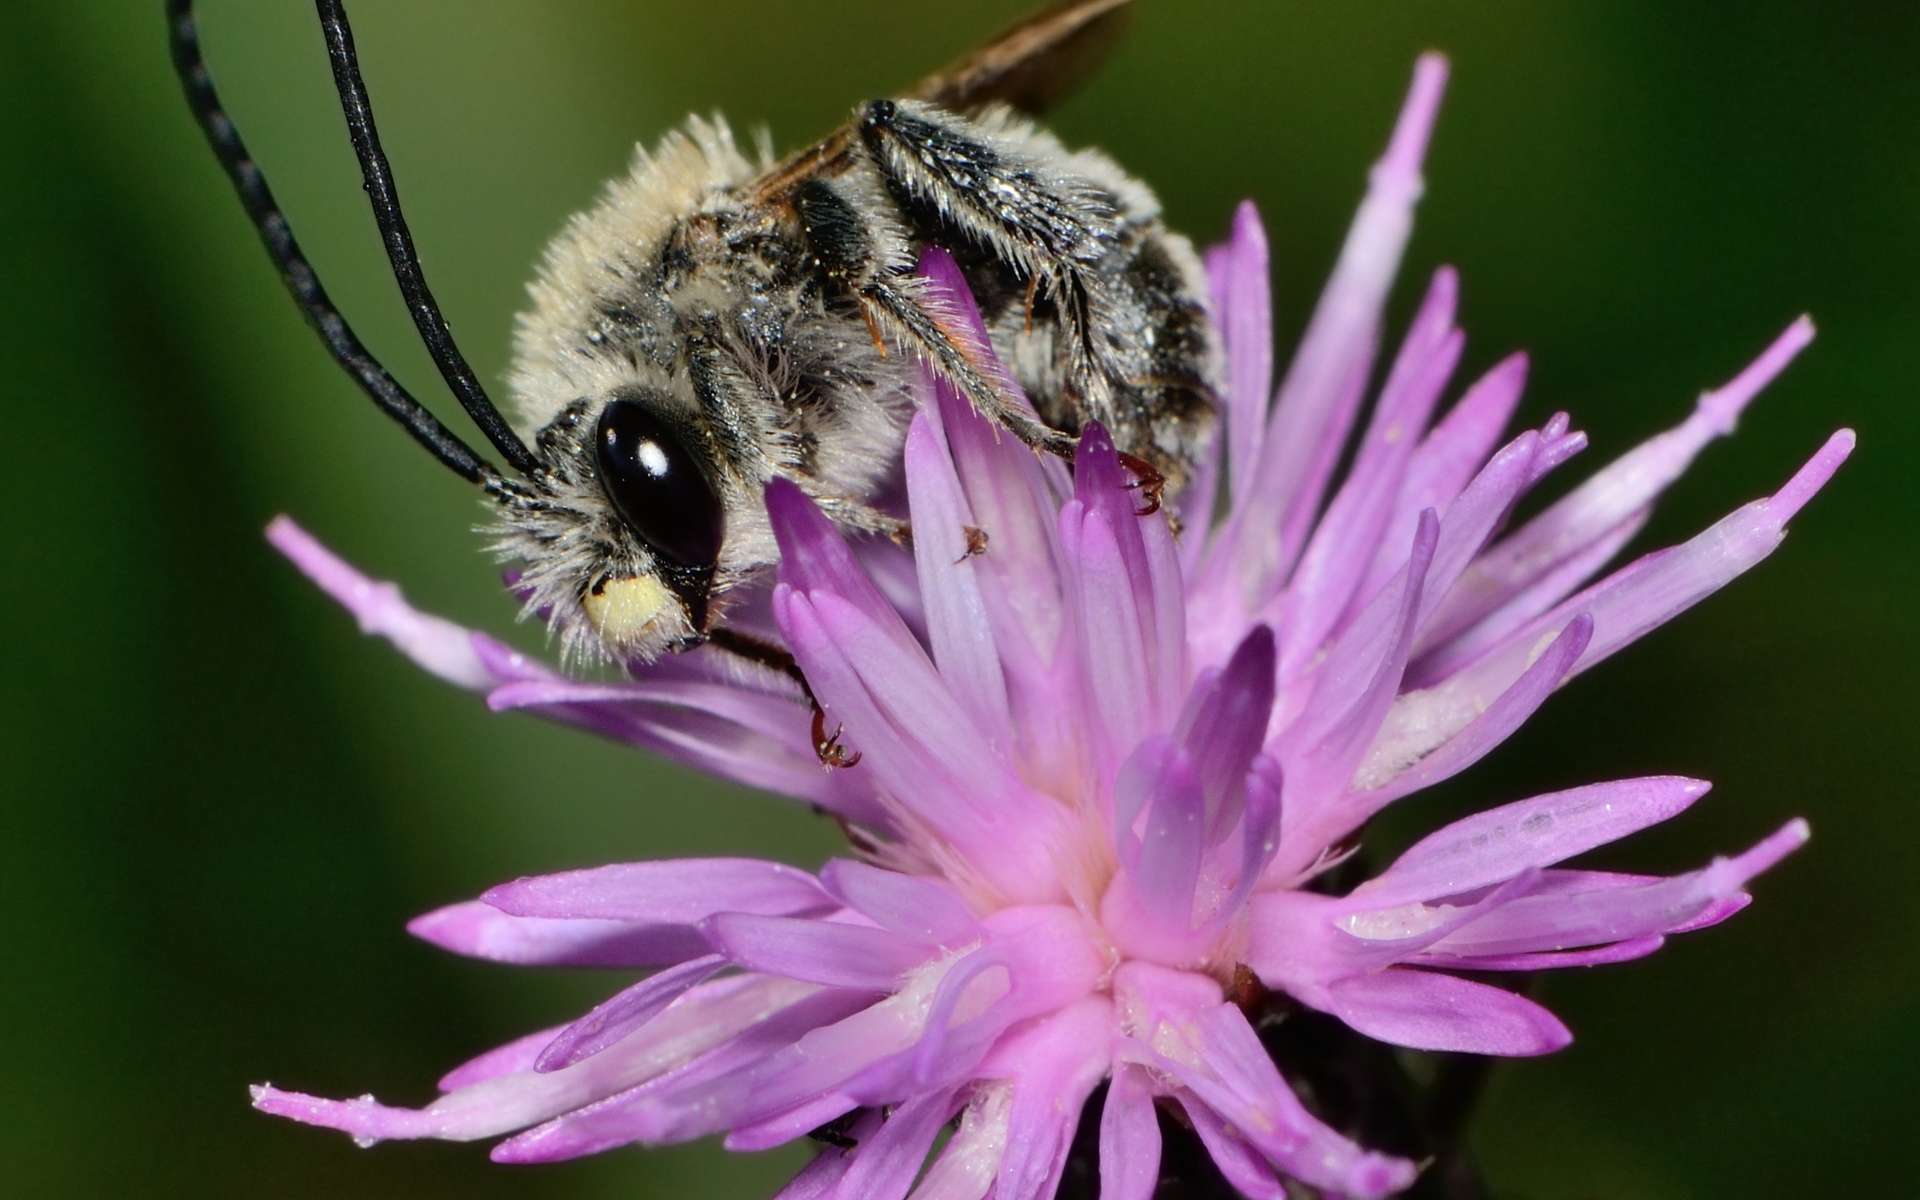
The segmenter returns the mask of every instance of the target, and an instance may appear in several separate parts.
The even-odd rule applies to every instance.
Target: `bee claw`
[[[1135,510],[1137,516],[1148,516],[1160,511],[1166,483],[1166,477],[1147,461],[1133,454],[1120,452],[1118,458],[1122,465],[1135,476],[1134,482],[1128,485],[1129,490],[1139,490],[1146,507]]]
[[[816,754],[823,767],[830,769],[844,769],[853,767],[861,761],[862,755],[857,751],[849,751],[840,741],[844,727],[837,725],[830,735],[825,729],[826,715],[824,709],[815,701],[812,710],[811,735]]]

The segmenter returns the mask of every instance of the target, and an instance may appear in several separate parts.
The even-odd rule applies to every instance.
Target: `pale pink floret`
[[[1500,744],[1562,684],[1758,564],[1852,448],[1839,432],[1783,487],[1686,541],[1598,579],[1665,489],[1812,337],[1803,319],[1682,424],[1621,457],[1513,532],[1501,533],[1517,502],[1586,444],[1563,414],[1499,444],[1525,382],[1525,359],[1506,358],[1442,411],[1461,352],[1458,278],[1443,268],[1393,354],[1342,486],[1326,495],[1383,342],[1381,311],[1406,241],[1446,67],[1428,56],[1310,326],[1273,399],[1265,238],[1249,205],[1207,260],[1230,361],[1224,433],[1183,506],[1185,534],[1139,509],[1140,494],[1098,425],[1084,431],[1072,472],[1000,435],[945,386],[926,380],[903,454],[914,550],[850,544],[796,487],[776,481],[766,495],[782,558],[777,584],[741,618],[788,644],[859,766],[823,772],[794,687],[701,653],[668,660],[618,682],[573,682],[471,631],[417,613],[281,519],[269,536],[321,586],[422,666],[457,685],[821,807],[856,829],[863,856],[808,871],[736,858],[631,864],[524,879],[416,919],[413,933],[455,952],[516,963],[658,969],[569,1025],[516,1041],[453,1071],[422,1110],[256,1089],[259,1108],[361,1138],[507,1138],[493,1156],[521,1163],[718,1135],[737,1151],[777,1146],[843,1117],[854,1150],[826,1149],[781,1194],[788,1198],[1044,1199],[1055,1192],[1084,1104],[1106,1082],[1099,1138],[1102,1195],[1145,1200],[1159,1178],[1159,1105],[1178,1106],[1230,1184],[1251,1196],[1282,1196],[1290,1179],[1341,1197],[1385,1197],[1410,1185],[1417,1165],[1358,1145],[1300,1103],[1227,989],[1237,970],[1376,1039],[1422,1049],[1530,1056],[1564,1047],[1571,1033],[1538,1003],[1447,971],[1523,971],[1626,960],[1744,908],[1747,883],[1807,840],[1797,819],[1742,853],[1669,878],[1569,868],[1577,856],[1683,812],[1708,785],[1676,776],[1622,780],[1521,800],[1446,825],[1344,895],[1321,882],[1357,831],[1385,805],[1461,771]],[[920,269],[958,315],[979,321],[952,259],[930,251]],[[988,552],[968,554],[967,528],[989,531]],[[941,1130],[958,1126],[923,1174]]]

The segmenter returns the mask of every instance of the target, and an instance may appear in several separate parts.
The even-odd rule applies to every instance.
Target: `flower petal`
[[[1572,1042],[1572,1035],[1559,1020],[1538,1004],[1501,989],[1436,972],[1393,968],[1334,982],[1330,988],[1333,1014],[1358,1032],[1388,1043],[1424,1050],[1466,1052],[1505,1056],[1527,1056],[1553,1052]]]
[[[253,1089],[255,1107],[271,1114],[346,1132],[366,1144],[389,1138],[433,1138],[463,1141],[496,1136],[575,1109],[661,1074],[726,1041],[783,1003],[790,1004],[819,989],[786,981],[727,981],[705,985],[696,1002],[672,1009],[614,1050],[595,1056],[566,1069],[543,1073],[528,1070],[493,1076],[449,1091],[421,1110],[390,1107],[367,1097],[348,1100],[327,1100],[262,1085]]]
[[[1316,451],[1325,444],[1326,428],[1354,374],[1355,362],[1368,355],[1379,325],[1379,315],[1411,231],[1412,209],[1422,190],[1421,164],[1448,71],[1443,57],[1430,54],[1419,59],[1411,89],[1388,149],[1372,171],[1369,187],[1309,326],[1280,386],[1250,489],[1210,555],[1208,567],[1236,577],[1255,606],[1278,589],[1280,572],[1291,551],[1277,544],[1272,532],[1282,528],[1300,496]]]
[[[306,576],[353,615],[363,633],[384,637],[416,664],[436,677],[470,690],[484,690],[497,682],[473,650],[474,632],[440,618],[421,613],[405,602],[396,584],[373,581],[346,563],[285,515],[276,517],[267,527],[266,538]]]
[[[837,1200],[899,1200],[906,1195],[921,1171],[937,1137],[958,1106],[952,1089],[918,1095],[895,1108],[876,1130],[861,1140],[852,1157],[852,1162],[834,1195]]]
[[[567,1160],[650,1138],[649,1125],[638,1113],[653,1096],[689,1088],[763,1059],[816,1029],[829,1026],[870,1005],[871,995],[764,977],[738,976],[705,984],[622,1043],[570,1069],[536,1077],[549,1080],[606,1061],[626,1059],[642,1048],[651,1071],[639,1072],[623,1087],[609,1088],[547,1115],[553,1118],[497,1145],[490,1156],[497,1162],[525,1163]]]
[[[1099,1142],[1100,1195],[1103,1200],[1151,1200],[1158,1185],[1162,1142],[1149,1076],[1142,1066],[1121,1063],[1115,1066],[1101,1116]]]
[[[1348,476],[1317,527],[1288,583],[1284,614],[1280,620],[1282,670],[1291,677],[1317,651],[1356,601],[1367,597],[1355,595],[1391,517],[1406,465],[1459,355],[1462,341],[1452,326],[1458,276],[1445,267],[1437,273],[1396,358]]]
[[[894,990],[908,971],[925,963],[931,948],[882,929],[836,921],[723,913],[707,919],[701,926],[715,950],[734,964],[748,970],[834,986],[883,992]]]
[[[976,523],[944,445],[924,412],[916,416],[909,427],[905,452],[907,485],[914,529],[913,545],[933,659],[954,695],[996,743],[1011,745],[1010,712],[1000,657],[967,530]]]
[[[1262,1043],[1236,1005],[1222,1003],[1193,1013],[1184,1022],[1160,1024],[1151,1044],[1151,1064],[1192,1093],[1286,1174],[1307,1184],[1350,1197],[1383,1197],[1408,1187],[1417,1172],[1412,1162],[1365,1151],[1311,1115],[1284,1082]]]
[[[566,1068],[604,1050],[633,1033],[685,993],[726,966],[726,960],[717,955],[708,955],[659,972],[617,994],[562,1030],[539,1054],[532,1067],[542,1073]]]
[[[1419,691],[1403,692],[1395,700],[1353,782],[1360,794],[1352,801],[1360,813],[1368,816],[1403,796],[1437,784],[1473,764],[1512,734],[1537,710],[1570,673],[1592,636],[1592,619],[1584,614],[1572,620],[1517,679],[1490,700],[1472,692],[1463,684],[1479,681],[1466,679]]]
[[[1475,563],[1436,619],[1434,636],[1442,639],[1469,627],[1528,584],[1646,506],[1683,473],[1708,442],[1732,432],[1739,413],[1813,338],[1812,322],[1803,316],[1785,331],[1761,357],[1724,388],[1704,393],[1690,419],[1628,452],[1509,537]]]
[[[1794,820],[1738,857],[1717,859],[1703,870],[1651,881],[1636,877],[1574,876],[1574,889],[1559,887],[1520,897],[1432,947],[1434,952],[1468,956],[1507,955],[1588,947],[1688,930],[1737,910],[1722,907],[1736,899],[1747,882],[1804,844],[1810,834],[1805,820]],[[1549,873],[1545,882],[1562,883]]]
[[[1380,875],[1356,888],[1351,898],[1383,907],[1455,896],[1512,878],[1527,869],[1551,866],[1586,851],[1614,841],[1675,816],[1709,791],[1710,783],[1685,777],[1659,776],[1592,785],[1523,800],[1466,817],[1417,842]]]
[[[772,1200],[832,1200],[855,1160],[855,1156],[837,1147],[822,1149]],[[881,1131],[883,1115],[877,1111],[870,1111],[862,1114],[848,1131],[848,1136],[856,1147],[864,1147]]]
[[[853,860],[835,859],[822,866],[820,881],[833,896],[883,927],[926,944],[954,948],[978,939],[979,923],[960,896],[941,880],[886,869]]]
[[[1252,482],[1271,396],[1273,327],[1270,296],[1268,247],[1261,218],[1252,200],[1236,207],[1228,241],[1221,247],[1216,269],[1209,272],[1215,281],[1219,325],[1227,356],[1227,410],[1224,414],[1227,445],[1226,457],[1231,494],[1236,500],[1243,499]]]
[[[768,915],[796,915],[829,911],[834,904],[811,874],[781,863],[739,858],[669,860],[614,865],[524,878],[492,888],[481,897],[485,903],[514,916],[550,918],[592,918],[654,924],[692,925],[717,912],[747,912]]]
[[[995,1197],[1052,1197],[1059,1184],[1085,1102],[1109,1071],[1115,1020],[1111,1002],[1104,996],[1087,996],[1055,1013],[1008,1033],[981,1069],[986,1077],[1011,1077],[1012,1099],[995,1188]]]
[[[1644,557],[1513,633],[1466,670],[1492,681],[1516,678],[1531,659],[1530,649],[1582,611],[1592,615],[1596,631],[1572,673],[1584,671],[1685,611],[1770,555],[1784,538],[1787,521],[1824,486],[1851,452],[1855,437],[1849,429],[1835,433],[1777,494],[1744,506],[1686,543]]]
[[[517,965],[607,967],[651,967],[680,962],[706,952],[706,942],[696,929],[684,924],[638,924],[617,920],[528,918],[510,915],[480,900],[449,905],[416,918],[406,926],[411,934],[452,953]]]

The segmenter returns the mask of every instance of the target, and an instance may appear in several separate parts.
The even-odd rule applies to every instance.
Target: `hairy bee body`
[[[384,414],[497,507],[494,550],[515,564],[526,608],[559,634],[565,654],[631,664],[709,641],[788,672],[792,661],[753,632],[720,624],[740,585],[776,559],[762,489],[776,476],[796,483],[840,526],[905,540],[911,531],[877,499],[896,471],[920,370],[931,368],[987,419],[1036,450],[1070,458],[1083,424],[1101,421],[1152,491],[1183,485],[1212,422],[1221,359],[1199,263],[1187,240],[1163,227],[1154,195],[1097,150],[1070,150],[1029,120],[1066,94],[1104,59],[1130,14],[1130,0],[1057,0],[894,98],[861,104],[848,124],[786,160],[740,148],[722,121],[694,119],[647,154],[551,244],[519,328],[513,377],[519,428],[496,408],[463,356],[424,276],[379,137],[343,0],[314,0],[347,128],[396,283],[443,382],[509,469],[497,468],[445,425],[370,353],[332,302],[219,97],[202,55],[193,0],[166,0],[171,51],[187,103],[294,300],[333,359]],[[951,254],[982,313],[986,335],[916,268],[932,248]]]
[[[535,503],[503,507],[496,549],[522,564],[528,607],[545,612],[571,651],[640,659],[695,640],[722,615],[727,593],[776,557],[759,492],[774,475],[797,481],[839,522],[854,529],[893,533],[898,523],[869,503],[894,466],[910,413],[912,380],[923,362],[953,382],[988,415],[1037,448],[1066,452],[1084,421],[1095,419],[1178,487],[1210,426],[1219,358],[1198,262],[1186,239],[1163,228],[1154,196],[1097,151],[1068,151],[1051,135],[1001,108],[963,116],[917,100],[864,104],[848,127],[785,163],[739,147],[722,121],[695,119],[648,154],[551,245],[519,328],[514,383],[519,416],[545,466]],[[656,415],[696,462],[722,512],[724,535],[713,563],[674,564],[610,503],[594,440],[605,405],[619,397]],[[931,245],[953,252],[985,316],[994,354],[1011,369],[1038,413],[1001,406],[1009,392],[953,313],[943,311],[913,271],[920,252]]]

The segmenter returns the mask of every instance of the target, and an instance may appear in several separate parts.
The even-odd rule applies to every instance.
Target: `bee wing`
[[[1002,102],[1033,116],[1043,113],[1087,79],[1105,62],[1132,13],[1132,0],[1060,0],[1009,28],[983,46],[915,84],[905,95],[963,112]]]

